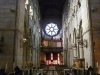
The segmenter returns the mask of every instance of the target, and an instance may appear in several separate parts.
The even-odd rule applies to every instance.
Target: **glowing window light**
[[[58,26],[56,25],[58,24],[51,23],[49,25],[48,23],[46,27],[45,28],[46,34],[52,36],[57,35],[57,34],[59,30]]]

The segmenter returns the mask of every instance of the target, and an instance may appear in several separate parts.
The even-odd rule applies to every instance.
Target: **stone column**
[[[73,47],[73,53],[75,59],[77,56],[77,51],[76,46],[74,49]]]
[[[36,66],[36,50],[33,50],[32,59],[32,63],[33,61],[34,66]]]
[[[39,53],[40,55],[39,50],[37,50],[37,67],[41,66],[40,65],[39,62],[40,64],[40,60]]]
[[[64,50],[64,64],[67,65],[67,52],[68,51]]]
[[[80,57],[78,58],[83,59],[84,57],[84,53],[83,48],[80,44],[79,49],[79,51]]]
[[[70,67],[72,67],[73,63],[73,50],[71,48],[70,53]]]
[[[35,53],[35,57],[36,69],[38,65],[38,51],[36,49]]]

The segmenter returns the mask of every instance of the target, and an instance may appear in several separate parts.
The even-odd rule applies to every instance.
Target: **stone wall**
[[[15,20],[16,16],[15,18],[16,4],[16,0],[6,0],[8,1],[4,0],[2,1],[0,1],[0,36],[3,35],[4,39],[4,43],[1,47],[2,53],[0,53],[0,66],[1,68],[5,68],[5,64],[8,64],[8,69],[10,72],[11,67],[12,69],[14,56],[13,54],[14,52],[13,53],[14,49],[14,38],[15,24]]]
[[[99,0],[90,0],[90,7],[91,7],[91,21],[92,23],[91,24],[92,24],[92,30],[93,30],[93,41],[94,41],[94,44],[93,47],[94,47],[94,60],[95,62],[94,63],[95,63],[95,66],[97,62],[100,64],[100,61],[99,58],[100,58],[100,35],[99,34],[100,33],[100,9],[99,8],[100,7],[100,1]],[[100,66],[100,65],[99,66]]]
[[[23,0],[18,0],[18,5],[16,6],[18,6],[16,11],[17,13],[16,26],[17,30],[15,36],[16,34],[16,41],[15,39],[16,45],[15,50],[16,48],[15,55],[15,61],[16,65],[18,65],[21,69],[21,67],[23,63],[23,47],[20,47],[22,39],[24,38],[24,23],[25,19],[24,21],[25,15],[25,1]]]
[[[68,57],[66,62],[65,60],[65,64],[67,61],[67,65],[70,67],[73,67],[71,66],[75,63],[74,62],[73,63],[74,59],[79,59],[77,60],[84,59],[85,63],[88,63],[88,66],[92,66],[93,62],[92,64],[92,43],[91,43],[92,41],[90,27],[91,29],[90,22],[89,5],[88,0],[81,0],[71,1],[69,0],[68,5],[67,3],[65,7],[64,11],[65,9],[63,16],[63,35],[65,39],[64,40],[65,44],[68,44],[68,47],[64,45],[64,49],[68,50],[67,51],[67,53]],[[84,45],[84,40],[86,40],[85,43],[89,44],[88,45],[87,47],[85,46]],[[86,67],[86,64],[84,64],[84,67]],[[68,43],[67,41],[68,38]],[[78,43],[81,42],[80,44]],[[66,61],[66,58],[65,59]]]
[[[30,0],[28,8],[31,5],[34,12],[32,18],[30,18],[29,9],[29,8],[26,11],[25,6],[25,1],[27,0],[2,0],[4,1],[0,1],[0,64],[0,68],[5,68],[6,65],[4,64],[8,64],[7,68],[7,72],[9,72],[13,70],[13,67],[17,66],[16,65],[20,67],[21,69],[23,65],[24,67],[25,65],[28,61],[33,61],[33,64],[35,61],[35,64],[36,68],[39,64],[39,54],[40,50],[39,52],[40,42],[40,34],[39,30],[40,24],[40,15],[39,11],[38,2],[35,0],[34,1]],[[36,48],[35,52],[33,51],[34,49],[33,45],[34,46],[36,46]],[[1,39],[4,38],[3,44],[2,45],[2,41]],[[26,41],[23,41],[23,39],[26,39]],[[31,3],[34,2],[36,3]],[[36,54],[35,56],[33,55]],[[37,31],[34,31],[35,30]]]

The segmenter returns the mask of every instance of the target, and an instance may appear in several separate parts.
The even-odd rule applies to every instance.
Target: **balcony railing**
[[[62,52],[63,51],[63,47],[41,47],[41,51],[44,52]]]

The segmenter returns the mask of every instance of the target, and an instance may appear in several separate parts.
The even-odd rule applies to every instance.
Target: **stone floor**
[[[49,66],[49,70],[47,74],[48,75],[58,75],[56,70],[55,67],[56,66]]]

